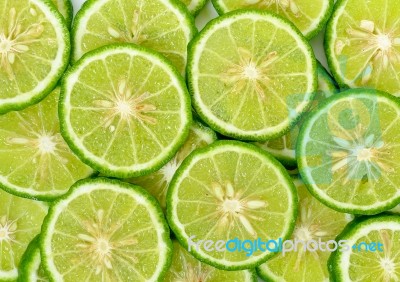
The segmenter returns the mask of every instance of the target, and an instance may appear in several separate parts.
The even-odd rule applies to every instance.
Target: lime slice
[[[257,250],[250,255],[245,251],[238,252],[218,251],[221,247],[217,241],[222,240],[227,241],[237,239],[243,241],[248,240],[252,242],[260,238],[266,241],[270,239],[287,238],[293,230],[297,211],[297,195],[292,181],[282,165],[266,152],[252,145],[236,141],[217,141],[207,147],[194,151],[181,165],[174,176],[169,188],[167,196],[167,213],[170,226],[180,243],[198,259],[220,269],[227,270],[237,270],[253,268],[262,263],[274,254],[270,252]],[[193,246],[195,241],[196,245],[201,240],[212,241],[215,246],[203,245]]]
[[[114,180],[103,178],[78,181],[68,194],[59,200],[51,207],[43,225],[41,243],[41,251],[43,264],[52,281],[111,281],[157,281],[169,267],[172,250],[168,227],[160,208],[153,197],[140,187]]]
[[[399,205],[394,208],[389,211],[396,214],[399,214],[400,216],[400,205]]]
[[[280,161],[285,165],[289,167],[294,167],[297,165],[296,158],[296,154],[295,150],[299,131],[305,117],[302,118],[295,126],[291,128],[290,132],[283,136],[279,138],[260,143],[260,142],[255,143],[255,145],[269,152]],[[329,97],[338,91],[335,84],[333,80],[327,72],[322,66],[323,65],[318,64],[317,73],[318,71],[318,90],[314,98],[313,104],[311,105],[310,110],[312,110],[316,108],[320,102]]]
[[[41,0],[20,0],[18,1],[1,1],[0,6],[0,52],[1,56],[0,65],[0,113],[22,109],[39,101],[50,93],[63,73],[69,62],[70,46],[69,33],[64,21],[52,4]]]
[[[220,282],[224,281],[235,282],[256,282],[257,280],[256,273],[252,270],[228,271],[220,270],[201,262],[193,257],[191,254],[176,241],[173,241],[173,250],[172,263],[170,268],[166,274],[163,281],[166,282],[189,281],[212,282]]]
[[[348,214],[338,212],[327,207],[315,199],[307,190],[304,184],[299,178],[294,181],[299,195],[299,214],[294,233],[291,239],[306,242],[313,240],[321,245],[321,249],[314,252],[308,250],[304,250],[304,245],[299,244],[297,251],[286,252],[271,259],[257,269],[261,277],[266,281],[299,282],[303,281],[306,282],[310,281],[319,282],[329,281],[329,275],[327,266],[327,262],[330,254],[335,247],[333,242],[337,236],[349,222],[353,217]],[[310,249],[317,247],[317,244],[311,243]],[[330,246],[326,245],[330,240]],[[332,251],[328,251],[329,246]]]
[[[398,143],[400,136],[400,102],[394,97],[386,93],[373,90],[357,89],[344,92],[330,98],[311,115],[302,126],[297,145],[298,163],[300,172],[311,193],[328,206],[339,211],[360,214],[375,214],[392,208],[400,203],[400,184],[399,165],[400,147]]]
[[[347,228],[343,232],[338,238],[338,240],[346,240],[349,247],[349,251],[337,252],[333,253],[329,260],[329,267],[331,276],[334,280],[339,282],[350,281],[398,281],[399,277],[400,258],[399,254],[400,250],[400,216],[395,216],[383,215],[357,220]]]
[[[166,56],[177,68],[182,73],[184,73],[187,59],[187,45],[197,31],[194,22],[193,18],[188,11],[180,1],[164,0],[154,0],[150,1],[144,0],[87,0],[77,14],[73,26],[72,32],[73,42],[73,61],[78,60],[81,56],[87,52],[108,44],[126,42],[138,44],[155,50]]]
[[[207,2],[207,0],[181,0],[187,7],[192,14],[192,15],[196,16],[205,5]]]
[[[310,0],[212,0],[212,3],[220,15],[234,10],[246,8],[252,8],[270,11],[275,13],[293,22],[300,31],[309,39],[310,39],[316,35],[322,30],[329,18],[332,12],[334,4],[334,0],[314,0],[311,5]]]
[[[9,194],[0,189],[0,197],[1,201],[0,208],[0,281],[4,281],[15,280],[18,275],[18,267],[22,257],[31,240],[40,232],[43,219],[46,215],[47,211],[47,206],[39,202],[18,197]]]
[[[398,12],[399,2],[386,0],[367,2],[363,0],[343,0],[338,2],[328,24],[325,39],[325,47],[329,65],[336,80],[340,85],[355,88],[359,87],[366,88],[373,88],[391,93],[392,95],[400,96],[400,80],[399,76],[400,68],[400,25]]]
[[[62,14],[66,21],[68,26],[70,27],[72,22],[73,16],[73,6],[71,2],[71,0],[51,0],[55,5],[60,13]]]
[[[286,133],[308,107],[317,89],[316,63],[310,46],[294,27],[286,20],[264,11],[244,10],[224,15],[210,22],[198,35],[189,48],[188,76],[189,88],[193,96],[193,102],[195,109],[204,121],[221,134],[238,139],[258,141],[279,137]]]
[[[39,237],[35,237],[29,245],[21,260],[20,266],[18,272],[18,282],[37,282],[41,281],[45,282],[49,281],[48,277],[47,277],[41,264],[41,258],[39,246]]]
[[[72,152],[60,134],[57,105],[59,98],[60,91],[57,87],[52,93],[39,103],[20,111],[10,112],[0,116],[0,159],[4,160],[0,164],[0,184],[6,191],[19,196],[44,200],[51,200],[67,192],[71,185],[80,179],[85,178],[93,174],[93,170],[80,161]]]
[[[191,119],[190,98],[183,79],[166,59],[160,55],[145,48],[130,44],[107,45],[90,53],[72,67],[63,78],[60,108],[61,126],[62,134],[76,154],[85,162],[105,175],[126,178],[140,176],[158,170],[173,157],[188,136]]]
[[[198,122],[194,122],[190,129],[188,137],[183,145],[172,159],[158,171],[145,176],[129,179],[128,182],[138,185],[148,190],[158,201],[163,209],[165,210],[166,206],[166,196],[168,187],[174,174],[182,162],[193,150],[207,146],[216,140],[216,134],[210,129],[204,126]]]

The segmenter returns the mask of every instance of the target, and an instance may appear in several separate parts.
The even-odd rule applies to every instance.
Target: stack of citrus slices
[[[0,3],[0,281],[192,281],[203,282],[258,281],[400,281],[400,85],[400,0],[362,1],[358,0],[214,0],[207,4],[205,0],[88,0],[83,4],[68,0],[7,0]]]

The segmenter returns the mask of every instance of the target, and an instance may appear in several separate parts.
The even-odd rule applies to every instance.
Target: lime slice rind
[[[207,1],[208,0],[181,0],[187,7],[192,14],[193,16],[197,16],[203,7],[206,5]]]
[[[41,267],[41,258],[39,246],[39,241],[40,237],[38,236],[32,240],[24,254],[21,261],[18,272],[18,278],[17,282],[31,282],[44,281],[48,281],[47,276],[46,278]]]
[[[63,16],[66,22],[68,27],[71,27],[72,22],[73,18],[73,6],[71,0],[50,0],[54,3],[58,10]]]

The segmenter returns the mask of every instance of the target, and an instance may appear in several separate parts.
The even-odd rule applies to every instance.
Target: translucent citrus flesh
[[[105,51],[103,55],[96,56],[87,61],[68,77],[67,81],[75,81],[66,84],[68,95],[64,106],[67,112],[66,117],[69,132],[73,134],[74,143],[95,162],[101,164],[105,174],[118,170],[124,170],[130,175],[135,174],[139,171],[151,168],[163,161],[174,151],[178,144],[185,136],[190,119],[189,104],[186,91],[182,86],[178,76],[170,68],[151,55],[122,47]]]
[[[36,235],[40,233],[42,222],[47,212],[47,207],[39,202],[21,198],[14,196],[5,192],[0,189],[0,197],[1,201],[0,210],[0,279],[15,279],[17,276],[17,268],[20,262],[20,260],[30,242]]]
[[[342,1],[335,12],[328,28],[327,39],[328,56],[330,57],[332,70],[336,73],[338,80],[354,88],[360,87],[373,88],[385,91],[398,96],[400,95],[400,81],[399,77],[400,65],[400,24],[397,11],[400,4],[399,0],[388,0],[367,2],[362,0],[354,0],[350,1]]]
[[[247,239],[252,240],[259,238],[267,240],[286,236],[293,220],[295,200],[291,192],[291,185],[276,165],[272,163],[257,151],[253,151],[238,145],[226,145],[221,143],[209,150],[197,155],[185,166],[174,183],[171,193],[172,206],[167,207],[178,229],[173,231],[187,240],[192,235],[196,236],[196,240],[223,240],[227,241],[231,239],[238,238],[243,241]],[[224,265],[235,266],[259,259],[267,254],[260,251],[254,252],[252,256],[246,256],[245,252],[206,252],[200,248],[196,252],[204,258]]]
[[[285,163],[286,162],[290,165],[296,166],[296,154],[295,150],[298,136],[299,130],[303,122],[304,116],[292,129],[291,129],[289,133],[279,138],[270,140],[262,143],[254,143],[256,145],[272,154],[277,158]],[[318,90],[314,98],[313,103],[308,111],[311,111],[317,107],[320,102],[329,97],[338,91],[332,79],[322,66],[318,66]],[[307,114],[305,112],[305,117]]]
[[[87,9],[81,10],[82,16],[77,15],[77,21],[74,27],[75,31],[75,41],[74,60],[79,59],[83,54],[102,46],[114,43],[128,42],[145,46],[160,52],[173,62],[180,72],[184,72],[186,64],[187,46],[193,35],[193,27],[189,26],[189,20],[190,14],[185,12],[183,9],[179,9],[169,1],[163,0],[143,1],[145,0],[101,0]]]
[[[292,121],[302,113],[308,105],[313,93],[316,89],[316,75],[311,51],[294,31],[281,20],[272,16],[252,11],[243,12],[222,18],[207,27],[192,47],[191,61],[189,68],[189,83],[194,99],[195,108],[210,125],[225,135],[235,136],[244,139],[267,139],[288,128]]]
[[[396,101],[392,101],[386,96],[378,95],[372,90],[364,94],[362,90],[356,93],[344,95],[318,111],[309,121],[308,125],[303,127],[301,144],[299,144],[299,162],[303,177],[322,198],[338,208],[356,209],[362,213],[378,208],[383,208],[397,197],[399,192],[400,179],[397,174],[400,164],[397,159],[400,153],[400,147],[397,143],[400,135],[400,108]]]
[[[163,209],[165,210],[166,206],[166,196],[168,187],[174,174],[183,161],[193,150],[207,146],[216,140],[216,136],[213,131],[197,122],[192,124],[192,125],[187,139],[174,157],[162,168],[158,171],[145,176],[129,179],[128,182],[139,185],[149,191],[158,201]]]
[[[226,271],[220,270],[201,262],[193,257],[189,252],[176,241],[173,241],[173,250],[172,263],[170,268],[166,274],[163,282],[190,281],[213,282],[229,281],[234,282],[238,282],[253,281],[252,273],[248,270],[238,271]]]
[[[44,86],[39,83],[47,84],[54,76],[62,60],[61,57],[63,52],[65,52],[65,43],[61,39],[63,32],[60,28],[60,24],[48,7],[38,1],[20,0],[22,1],[1,1],[0,6],[0,51],[1,55],[0,68],[0,103],[9,101],[14,97],[13,101],[18,101],[18,97],[25,94],[24,98],[28,99],[31,91],[37,91]]]
[[[352,218],[350,215],[338,212],[327,207],[314,198],[309,192],[301,180],[296,180],[295,182],[299,196],[299,211],[297,220],[295,230],[291,239],[305,241],[314,240],[318,242],[320,241],[325,243],[331,240],[334,240]],[[296,282],[297,281],[327,281],[329,278],[327,263],[330,251],[315,251],[317,252],[304,251],[303,245],[299,244],[298,251],[289,252],[284,255],[280,254],[259,267],[259,270],[263,276],[278,281]]]
[[[312,6],[308,0],[232,0],[216,0],[215,2],[221,7],[222,11],[227,12],[234,10],[246,8],[254,8],[271,11],[286,18],[295,24],[298,29],[304,34],[306,35],[315,30],[319,26],[322,19],[326,17],[330,5],[329,0],[323,0],[313,1]]]
[[[0,162],[0,182],[14,193],[25,196],[48,198],[53,198],[65,193],[70,187],[74,183],[78,180],[90,176],[94,171],[84,164],[73,154],[68,146],[65,142],[60,133],[57,107],[59,98],[60,90],[57,88],[41,102],[24,110],[11,112],[0,116],[0,158],[5,161]]]
[[[153,281],[160,273],[160,268],[165,262],[166,244],[162,241],[164,230],[160,224],[161,218],[154,214],[156,210],[148,200],[142,196],[135,195],[129,191],[124,191],[135,188],[123,189],[104,183],[80,187],[87,191],[80,191],[73,199],[69,200],[57,211],[58,215],[50,231],[52,237],[45,239],[52,246],[46,247],[46,253],[57,271],[57,276],[66,281],[76,281],[77,276],[81,281],[121,281],[128,278],[132,281]]]

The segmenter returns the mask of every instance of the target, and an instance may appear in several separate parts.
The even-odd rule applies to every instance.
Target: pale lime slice
[[[337,3],[331,18],[327,26],[325,38],[325,48],[330,68],[337,82],[342,86],[346,86],[352,88],[372,88],[388,92],[396,96],[400,96],[400,80],[399,76],[400,68],[400,26],[398,10],[400,2],[396,0],[367,1],[363,0],[342,0]]]
[[[0,281],[15,281],[18,275],[18,267],[22,257],[29,244],[34,237],[40,233],[42,222],[47,212],[47,206],[40,202],[17,197],[7,193],[0,189]]]
[[[172,263],[170,268],[167,272],[163,281],[166,282],[175,282],[179,281],[186,282],[229,282],[257,282],[256,274],[254,270],[228,271],[220,270],[201,262],[195,258],[184,248],[176,241],[173,241],[173,250]]]
[[[63,78],[60,108],[61,129],[63,136],[76,154],[86,163],[105,175],[121,178],[127,178],[141,176],[158,170],[173,157],[188,136],[191,119],[190,98],[183,79],[172,65],[162,56],[146,48],[131,44],[113,44],[93,51],[72,67]]]
[[[158,201],[163,209],[165,210],[166,206],[166,196],[168,187],[174,174],[182,162],[193,150],[204,147],[209,144],[210,144],[216,140],[216,134],[210,129],[204,126],[198,122],[194,122],[190,129],[188,137],[183,145],[172,159],[158,171],[145,176],[129,179],[128,182],[141,186],[148,190]]]
[[[188,76],[188,85],[193,98],[193,104],[195,109],[200,116],[209,126],[223,135],[243,140],[262,141],[282,136],[294,125],[303,112],[307,110],[317,89],[317,67],[313,52],[309,44],[300,33],[290,22],[271,13],[253,10],[242,10],[224,15],[208,23],[193,41],[189,47]]]
[[[297,145],[297,153],[299,169],[303,179],[312,194],[325,204],[339,211],[358,214],[375,214],[392,208],[400,203],[400,147],[398,143],[400,138],[400,103],[397,98],[386,93],[373,90],[359,89],[346,91],[329,98],[311,114],[302,126]]]
[[[169,230],[161,209],[154,198],[143,189],[120,181],[102,178],[79,181],[73,186],[69,194],[58,200],[52,206],[44,222],[41,237],[41,251],[43,264],[51,281],[101,281],[105,282],[124,281],[158,281],[168,268],[170,263],[172,252],[172,245],[169,235]]]
[[[400,266],[400,216],[394,216],[382,215],[369,218],[362,218],[357,220],[349,226],[343,232],[337,239],[347,241],[346,244],[350,247],[348,251],[337,252],[333,253],[329,260],[329,267],[332,280],[340,282],[355,281],[371,282],[378,281],[398,281],[400,276],[399,272]]]
[[[280,161],[284,164],[289,167],[293,167],[297,166],[296,158],[296,154],[295,150],[299,131],[302,124],[304,120],[303,116],[300,121],[293,127],[291,128],[290,132],[283,136],[279,138],[270,140],[265,142],[258,142],[254,144],[269,152]],[[329,97],[338,91],[335,83],[327,72],[322,65],[318,64],[317,73],[318,71],[318,90],[314,98],[313,103],[308,111],[311,111],[317,107],[320,102]],[[307,115],[308,113],[304,114]]]
[[[39,235],[30,243],[28,247],[21,260],[18,272],[18,278],[17,282],[48,282],[49,280],[41,264],[41,258],[39,246]]]
[[[205,5],[207,2],[207,0],[179,0],[184,3],[192,14],[196,16]]]
[[[223,251],[224,244],[216,241],[222,240],[226,242],[236,239],[243,241],[248,240],[252,242],[259,238],[265,241],[272,239],[287,238],[293,230],[297,211],[297,194],[293,183],[283,166],[268,153],[253,145],[235,141],[218,141],[206,147],[195,151],[184,161],[175,174],[168,190],[167,199],[167,215],[171,228],[179,241],[196,258],[213,266],[225,270],[238,270],[254,268],[264,262],[274,254],[268,250],[262,251],[258,249],[251,253],[243,251]],[[212,241],[212,246],[208,244],[193,246],[201,241]]]
[[[308,0],[212,0],[212,3],[220,15],[238,9],[249,8],[265,10],[273,12],[281,16],[286,18],[295,24],[298,29],[309,39],[318,34],[324,27],[332,12],[334,4],[334,0],[313,0],[312,3]]]
[[[79,160],[72,152],[60,134],[58,114],[58,103],[60,91],[57,87],[52,93],[39,103],[20,111],[10,112],[0,116],[0,158],[4,161],[0,161],[0,184],[6,191],[19,196],[44,200],[51,200],[63,194],[78,180],[90,176],[94,171]]]
[[[66,21],[68,26],[70,27],[72,22],[73,16],[73,7],[71,1],[72,0],[51,0],[55,5],[60,13],[62,14]]]
[[[291,239],[301,241],[306,243],[312,240],[319,243],[322,249],[313,252],[305,249],[303,244],[298,244],[298,251],[292,251],[281,254],[269,260],[257,269],[259,274],[265,281],[294,282],[306,282],[310,281],[317,282],[322,282],[329,281],[329,275],[327,265],[328,258],[331,252],[328,248],[333,250],[335,246],[333,242],[337,236],[349,222],[354,217],[348,214],[338,212],[327,207],[321,203],[310,194],[304,184],[299,178],[294,181],[299,195],[299,212],[294,233]],[[310,248],[315,248],[316,244],[312,243]],[[329,246],[326,244],[331,241]]]
[[[52,4],[41,0],[20,0],[16,1],[0,1],[0,113],[22,109],[39,101],[52,91],[69,63],[70,47],[69,33],[65,22]]]
[[[77,60],[84,54],[99,47],[113,43],[121,43],[126,42],[138,44],[155,50],[161,53],[169,59],[178,69],[182,73],[184,73],[187,59],[187,45],[197,31],[195,26],[193,18],[181,1],[171,0],[87,0],[76,16],[74,22],[72,31],[73,45],[73,61]]]

